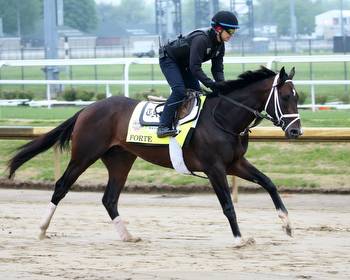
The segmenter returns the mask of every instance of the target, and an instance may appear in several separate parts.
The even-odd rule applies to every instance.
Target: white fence
[[[129,97],[129,85],[165,85],[168,83],[164,80],[129,80],[129,73],[130,65],[135,64],[158,64],[158,58],[98,58],[96,59],[54,59],[32,60],[0,60],[0,67],[8,67],[15,66],[19,67],[34,66],[68,66],[101,65],[124,65],[124,79],[120,80],[0,80],[0,84],[18,84],[35,85],[42,84],[47,86],[47,103],[49,108],[51,105],[51,98],[50,85],[105,85],[105,90],[107,98],[111,95],[110,90],[110,85],[124,85],[124,92],[125,96]],[[281,63],[290,63],[343,62],[350,62],[350,55],[315,55],[311,56],[262,56],[240,57],[224,57],[224,64],[260,64],[271,68],[272,64],[276,62]],[[298,80],[294,82],[297,85],[310,85],[311,89],[311,98],[312,102],[311,106],[314,111],[317,107],[315,100],[315,85],[350,85],[350,80]]]

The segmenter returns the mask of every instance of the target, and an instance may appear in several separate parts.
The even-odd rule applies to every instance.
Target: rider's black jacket
[[[170,42],[164,46],[165,53],[172,59],[182,68],[189,68],[192,74],[207,87],[211,87],[215,82],[207,76],[203,71],[201,67],[202,63],[211,59],[212,63],[211,71],[215,81],[219,82],[224,80],[223,65],[223,58],[225,51],[225,46],[223,42],[221,43],[216,40],[216,33],[214,29],[211,28],[206,30],[196,30],[183,37],[181,35],[175,40]]]

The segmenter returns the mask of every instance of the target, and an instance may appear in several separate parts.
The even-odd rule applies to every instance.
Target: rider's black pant
[[[164,110],[160,118],[160,124],[167,127],[171,128],[175,114],[177,108],[182,104],[178,101],[184,100],[186,89],[200,90],[200,86],[199,82],[193,75],[188,68],[181,67],[173,60],[168,56],[159,59],[160,67],[170,86],[172,91],[170,95],[165,104]]]

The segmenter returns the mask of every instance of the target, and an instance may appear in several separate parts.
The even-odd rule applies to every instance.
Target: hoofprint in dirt
[[[114,228],[101,203],[102,193],[70,192],[58,207],[48,232],[50,239],[38,240],[39,225],[52,193],[45,191],[0,189],[0,279],[82,279],[194,279],[198,277],[202,279],[230,279],[234,275],[236,279],[350,279],[350,215],[350,195],[293,194],[284,196],[294,230],[294,237],[290,238],[282,231],[279,219],[267,194],[241,194],[239,202],[236,206],[238,218],[245,237],[253,237],[257,244],[241,249],[233,248],[233,238],[215,195],[154,195],[122,194],[120,200],[121,216],[128,221],[128,228],[132,234],[143,239],[139,243],[127,243],[119,241]]]

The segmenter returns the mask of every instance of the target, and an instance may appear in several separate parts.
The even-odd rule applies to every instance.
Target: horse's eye
[[[282,94],[282,98],[284,101],[288,101],[290,96],[289,94],[284,94],[283,96]]]

